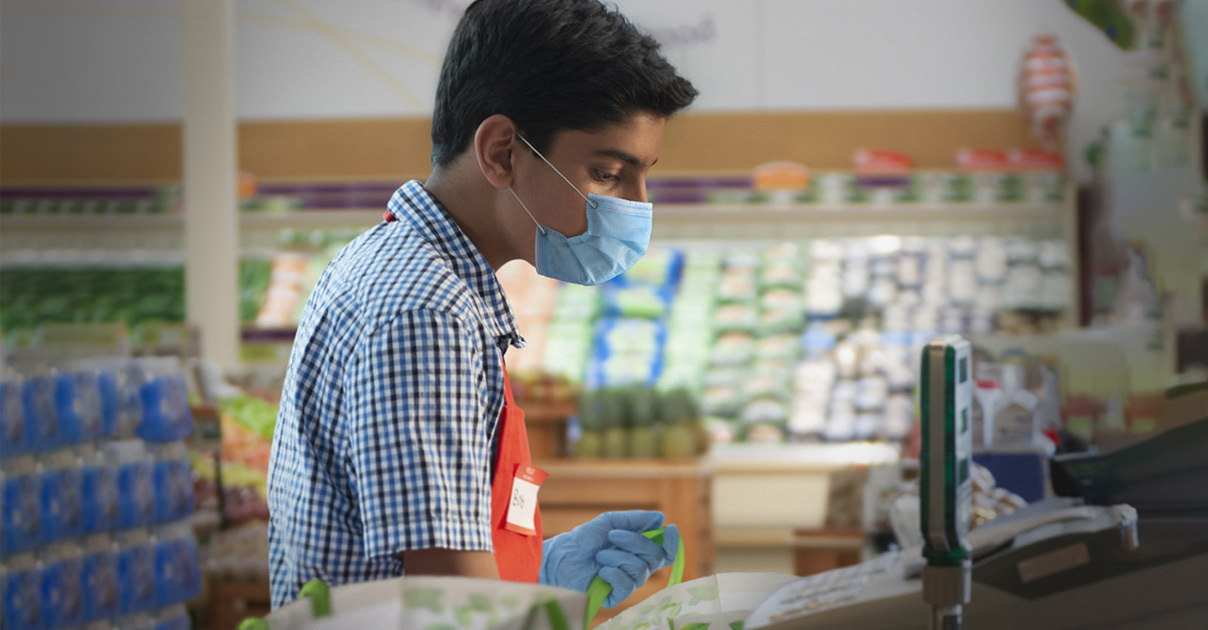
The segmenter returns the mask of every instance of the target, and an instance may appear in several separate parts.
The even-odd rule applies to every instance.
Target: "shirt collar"
[[[481,300],[488,315],[487,327],[495,337],[505,339],[516,348],[524,348],[525,342],[518,329],[515,317],[494,271],[479,251],[451,218],[435,198],[415,179],[402,185],[393,195],[387,209],[396,219],[409,225],[450,263],[456,275],[464,280]]]

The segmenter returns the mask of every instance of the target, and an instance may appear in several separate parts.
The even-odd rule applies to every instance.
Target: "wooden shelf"
[[[517,400],[517,405],[525,411],[526,424],[557,424],[564,423],[569,418],[577,414],[579,408],[577,400],[557,401],[535,401]]]
[[[1064,202],[1042,203],[1004,202],[995,204],[961,203],[940,204],[928,203],[875,204],[871,203],[836,204],[831,203],[697,204],[656,204],[656,222],[735,221],[781,222],[785,221],[832,222],[903,220],[908,221],[930,220],[979,222],[987,220],[1026,221],[1057,221],[1063,218]],[[183,224],[183,217],[177,213],[113,214],[57,214],[0,214],[0,225],[6,228],[25,230],[90,230],[94,229],[136,231],[179,229]],[[251,211],[239,212],[239,226],[249,229],[316,229],[374,225],[381,222],[384,208],[354,208],[337,210]]]
[[[710,476],[714,468],[710,460],[706,457],[687,459],[640,459],[636,458],[618,459],[569,459],[563,458],[539,462],[542,468],[551,474],[564,478],[592,478],[602,476],[614,478],[676,478]]]

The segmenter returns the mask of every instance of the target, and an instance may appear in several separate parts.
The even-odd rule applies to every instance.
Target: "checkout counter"
[[[1049,465],[1053,496],[970,532],[972,585],[970,601],[964,606],[964,621],[970,629],[1030,628],[1208,628],[1208,510],[1208,415],[1202,420],[1171,430],[1145,442],[1105,455],[1056,456]],[[924,563],[919,546],[885,555],[864,563],[803,578],[785,585],[747,619],[746,629],[866,628],[901,629],[926,627],[929,615],[920,577]]]

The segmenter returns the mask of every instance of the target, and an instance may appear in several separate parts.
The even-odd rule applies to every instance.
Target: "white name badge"
[[[535,535],[535,515],[537,507],[537,496],[541,483],[548,477],[548,473],[531,465],[522,464],[517,465],[506,515],[505,529],[527,535]]]

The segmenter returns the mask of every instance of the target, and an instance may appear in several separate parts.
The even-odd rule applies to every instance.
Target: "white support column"
[[[202,356],[229,370],[239,365],[238,255],[239,245],[237,206],[237,145],[234,106],[234,0],[183,0],[184,116],[183,132],[184,202],[185,206],[184,239],[186,262],[186,302],[188,323],[200,329]]]

